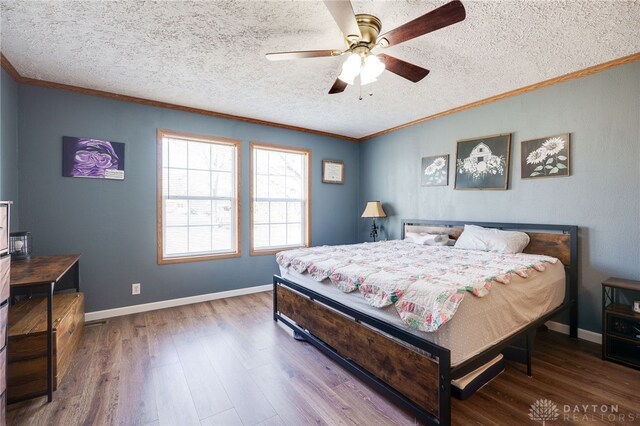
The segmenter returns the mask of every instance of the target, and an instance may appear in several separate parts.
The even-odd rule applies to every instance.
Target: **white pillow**
[[[423,233],[411,232],[405,233],[405,240],[416,244],[423,245],[428,245],[432,246],[439,245],[446,245],[449,239],[448,235]]]
[[[463,232],[457,240],[455,244],[454,248],[507,253],[521,253],[529,243],[530,239],[526,233],[514,231],[505,231],[472,225],[465,225]]]

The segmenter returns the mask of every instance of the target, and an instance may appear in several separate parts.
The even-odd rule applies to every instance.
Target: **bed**
[[[406,232],[415,231],[446,234],[454,240],[459,237],[466,223],[491,228],[526,231],[531,239],[524,253],[550,256],[560,260],[544,273],[545,280],[536,280],[537,276],[509,286],[493,286],[490,297],[479,298],[467,297],[460,304],[455,316],[435,332],[427,333],[406,327],[390,306],[384,309],[370,307],[363,299],[341,291],[332,285],[320,284],[304,274],[281,268],[280,275],[274,275],[274,319],[292,328],[296,334],[313,345],[399,404],[413,411],[421,421],[430,424],[450,424],[452,380],[461,379],[482,368],[519,341],[526,342],[524,360],[531,375],[531,349],[535,330],[552,317],[565,310],[569,311],[571,337],[577,336],[577,226],[410,220],[403,220],[401,232],[403,240]],[[464,324],[484,325],[471,331]],[[534,305],[525,310],[523,304]]]

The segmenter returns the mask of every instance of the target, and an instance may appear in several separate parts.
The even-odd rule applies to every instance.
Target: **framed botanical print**
[[[570,133],[564,133],[559,135],[525,141],[522,142],[521,149],[521,178],[526,179],[532,178],[549,177],[570,176]]]
[[[455,189],[488,189],[507,190],[508,182],[510,159],[510,151],[511,133],[458,141],[456,155]]]
[[[422,186],[448,186],[449,164],[449,154],[441,155],[425,157],[422,158],[421,178]]]
[[[344,162],[337,160],[322,160],[322,183],[344,184]]]

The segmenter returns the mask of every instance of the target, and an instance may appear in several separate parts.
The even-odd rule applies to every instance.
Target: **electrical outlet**
[[[139,295],[141,291],[141,284],[139,283],[133,283],[132,286],[132,295]]]

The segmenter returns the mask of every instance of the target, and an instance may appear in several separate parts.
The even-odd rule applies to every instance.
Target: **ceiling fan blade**
[[[428,13],[382,35],[378,38],[378,42],[384,47],[389,46],[396,45],[434,31],[464,20],[466,16],[466,12],[462,3],[458,0],[454,0]]]
[[[419,81],[428,75],[430,71],[421,67],[385,54],[377,54],[378,58],[382,60],[385,65],[386,70],[398,75],[415,83]]]
[[[330,90],[329,93],[330,94],[342,93],[346,88],[348,84],[344,82],[338,78],[333,85]]]
[[[268,60],[273,61],[296,59],[337,56],[343,53],[339,50],[313,50],[311,51],[298,51],[288,52],[268,53],[265,55]]]
[[[357,23],[351,2],[348,0],[324,0],[325,6],[327,7],[344,36],[348,39],[352,38],[361,39],[361,33]]]

